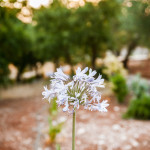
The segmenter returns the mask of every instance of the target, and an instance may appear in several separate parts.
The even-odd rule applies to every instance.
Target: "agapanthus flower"
[[[56,97],[58,106],[64,105],[63,111],[73,112],[75,110],[79,109],[81,104],[83,107],[84,105],[84,109],[93,110],[97,110],[101,112],[107,112],[107,111],[106,107],[110,105],[107,102],[107,100],[101,101],[101,94],[99,90],[97,89],[98,87],[103,88],[104,88],[104,80],[100,74],[98,77],[98,78],[93,77],[95,76],[97,72],[96,71],[92,71],[92,69],[88,69],[88,67],[84,68],[86,69],[81,70],[81,68],[79,68],[76,70],[76,74],[71,78],[71,77],[63,73],[62,69],[60,68],[57,69],[57,73],[56,71],[51,77],[51,82],[49,91],[46,86],[45,88],[44,86],[45,91],[41,94],[44,96],[44,99],[48,99],[49,102],[54,98]]]

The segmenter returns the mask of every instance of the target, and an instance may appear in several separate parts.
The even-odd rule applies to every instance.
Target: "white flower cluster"
[[[110,77],[111,76],[114,74],[120,74],[124,76],[128,75],[127,74],[127,70],[123,67],[123,63],[117,58],[119,57],[117,57],[111,53],[109,51],[106,55],[106,56],[103,60],[103,64],[105,68],[104,70],[103,68],[103,73]]]
[[[44,87],[45,91],[41,94],[44,96],[44,99],[48,99],[49,103],[54,97],[57,97],[57,101],[58,106],[62,105],[66,105],[65,106],[63,109],[63,111],[73,112],[74,110],[79,109],[79,105],[83,105],[85,109],[93,110],[97,110],[102,112],[106,112],[107,111],[106,107],[110,105],[108,103],[107,105],[107,100],[100,102],[101,98],[101,94],[97,89],[97,87],[104,87],[103,83],[104,81],[105,80],[101,78],[101,76],[100,74],[96,80],[94,77],[97,71],[92,71],[92,69],[89,69],[89,73],[87,75],[88,69],[88,67],[87,67],[83,70],[82,71],[80,67],[76,70],[76,74],[74,75],[72,79],[67,75],[63,73],[62,69],[61,68],[57,69],[57,72],[56,72],[51,76],[52,80],[51,78],[50,90],[47,89],[47,87]]]

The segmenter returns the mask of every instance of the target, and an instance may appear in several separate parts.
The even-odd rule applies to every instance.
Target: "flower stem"
[[[72,150],[75,150],[75,127],[76,113],[74,109],[73,116],[72,129]]]

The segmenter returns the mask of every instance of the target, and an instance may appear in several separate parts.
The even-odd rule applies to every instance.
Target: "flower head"
[[[92,69],[88,69],[88,67],[84,68],[86,69],[81,70],[81,68],[79,68],[76,70],[76,74],[71,79],[68,75],[64,74],[61,68],[57,69],[57,72],[56,72],[51,76],[52,80],[51,78],[50,90],[47,89],[47,87],[44,87],[45,91],[41,94],[44,96],[44,99],[48,99],[48,101],[49,101],[55,97],[57,97],[57,101],[58,106],[62,105],[66,106],[63,109],[63,111],[66,111],[71,112],[77,109],[79,109],[80,105],[83,105],[85,109],[93,110],[97,110],[102,112],[106,112],[107,111],[106,107],[110,105],[108,103],[107,105],[107,100],[101,102],[101,93],[97,90],[97,86],[98,87],[104,88],[103,81],[104,83],[104,79],[101,78],[101,75],[99,75],[97,79],[94,76],[96,75],[96,71],[92,71]]]

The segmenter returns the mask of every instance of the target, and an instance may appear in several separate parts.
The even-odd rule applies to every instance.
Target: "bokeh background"
[[[81,109],[77,112],[76,133],[76,150],[150,150],[150,49],[150,0],[0,0],[0,150],[71,150],[72,115],[62,112],[62,108],[57,106],[54,99],[51,104],[42,99],[43,85],[49,85],[50,75],[60,66],[66,74],[71,76],[75,73],[75,69],[79,67],[83,68],[87,66],[97,71],[105,80],[105,89],[99,89],[102,93],[102,99],[107,99],[110,105],[107,113],[92,112]]]

